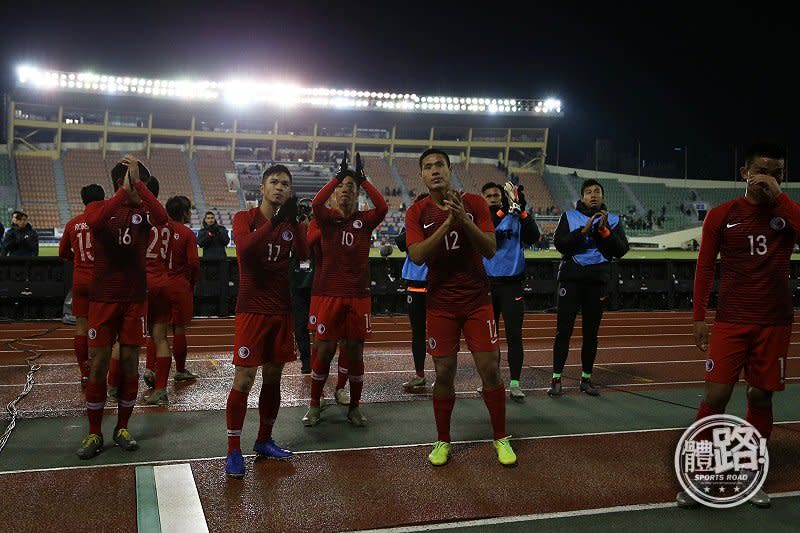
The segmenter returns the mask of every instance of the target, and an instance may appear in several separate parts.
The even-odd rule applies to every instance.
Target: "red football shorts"
[[[88,318],[88,345],[96,347],[112,346],[115,341],[119,340],[120,344],[136,346],[142,346],[147,333],[147,301],[123,302],[105,302],[91,301],[89,305]]]
[[[471,352],[487,352],[499,350],[499,340],[497,324],[494,317],[492,304],[485,304],[473,310],[450,310],[427,308],[426,329],[428,333],[427,350],[430,355],[436,357],[456,355],[460,349],[460,340],[462,331],[468,347]]]
[[[239,313],[235,314],[233,364],[239,366],[253,367],[272,362],[278,364],[294,361],[297,357],[294,336],[294,324],[290,314],[276,315],[265,315],[253,313]]]
[[[89,301],[88,296],[88,284],[82,283],[73,283],[72,290],[72,316],[83,318],[88,318]]]
[[[189,287],[181,287],[175,288],[171,287],[168,291],[169,295],[169,301],[171,309],[171,313],[169,322],[174,325],[179,326],[184,326],[190,324],[193,316],[193,293]]]
[[[791,325],[775,325],[737,324],[721,322],[715,322],[712,331],[708,358],[706,362],[706,381],[725,384],[736,384],[743,369],[745,380],[756,388],[769,391],[780,391],[785,389],[786,362],[791,333]]]
[[[371,297],[344,297],[316,296],[317,304],[314,314],[309,316],[309,323],[315,322],[316,326],[314,330],[316,339],[327,341],[335,341],[343,339],[364,340],[371,334]]]
[[[147,292],[148,296],[147,308],[148,314],[148,320],[150,324],[165,324],[169,322],[171,309],[170,308],[169,296],[167,286],[158,286],[152,287],[148,286]]]

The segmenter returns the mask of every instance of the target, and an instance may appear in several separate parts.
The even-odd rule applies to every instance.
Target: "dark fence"
[[[695,260],[626,260],[612,264],[612,277],[608,287],[608,308],[614,310],[691,310]],[[56,258],[1,258],[0,263],[0,318],[15,320],[54,319],[61,317],[64,298],[71,284],[71,264]],[[234,312],[238,287],[238,267],[235,259],[201,259],[201,275],[195,294],[195,315],[200,316],[231,316]],[[374,314],[401,314],[406,312],[406,297],[401,277],[402,259],[377,258],[370,260]],[[558,260],[527,259],[524,297],[526,312],[554,311],[557,300],[557,280]],[[795,306],[800,308],[800,261],[793,261],[790,276],[790,286],[793,293]],[[712,309],[716,302],[716,283],[709,303]]]

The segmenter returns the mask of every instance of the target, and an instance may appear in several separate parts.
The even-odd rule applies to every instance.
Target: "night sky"
[[[690,177],[730,177],[734,167],[734,146],[741,152],[752,140],[773,139],[790,147],[790,157],[800,149],[797,121],[800,113],[789,76],[797,72],[797,41],[787,13],[765,2],[748,5],[749,11],[660,2],[651,7],[628,4],[562,2],[556,7],[534,3],[484,2],[482,8],[468,8],[466,2],[217,2],[203,9],[203,3],[155,2],[66,2],[22,2],[4,14],[0,42],[5,66],[2,83],[4,93],[13,88],[13,69],[23,61],[46,67],[159,77],[187,76],[220,80],[232,77],[287,77],[303,84],[429,94],[533,98],[555,96],[563,101],[565,117],[552,126],[548,162],[555,163],[557,138],[560,164],[594,167],[595,139],[600,139],[602,165],[636,167],[636,141],[641,141],[643,159],[668,163],[683,160],[674,147],[688,146]]]

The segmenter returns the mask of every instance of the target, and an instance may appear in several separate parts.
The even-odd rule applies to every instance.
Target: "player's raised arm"
[[[388,205],[378,189],[371,183],[367,179],[367,177],[359,152],[356,155],[356,171],[355,171],[357,183],[362,187],[375,207],[365,212],[364,215],[365,220],[371,228],[377,227],[384,218],[388,212]]]
[[[90,203],[85,209],[86,221],[90,228],[99,228],[103,226],[117,209],[121,206],[128,200],[129,196],[128,192],[124,187],[120,187],[114,196],[107,200],[97,201]]]
[[[266,240],[273,228],[272,223],[268,220],[260,227],[255,231],[250,232],[250,225],[247,219],[248,212],[243,211],[235,214],[232,223],[232,228],[233,236],[237,252],[237,255],[248,256],[252,253],[258,251],[258,244]]]

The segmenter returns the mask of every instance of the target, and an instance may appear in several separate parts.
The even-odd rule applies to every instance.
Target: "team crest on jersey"
[[[310,315],[309,319],[309,323],[312,325],[315,325],[317,321],[317,317],[314,315]]]
[[[770,226],[773,230],[777,231],[781,231],[786,227],[786,223],[785,219],[779,216],[775,216],[777,217],[772,218],[770,222]]]
[[[97,332],[95,328],[92,328],[88,330],[87,334],[88,338],[93,340],[96,338],[97,334]]]
[[[469,219],[474,222],[474,218],[472,213],[468,212],[466,213]]]
[[[247,359],[250,355],[250,351],[248,347],[246,346],[241,346],[238,350],[238,354],[239,358],[243,359]]]
[[[355,229],[359,229],[363,227],[363,222],[359,219],[357,219],[353,221],[353,224],[352,224]]]
[[[712,372],[712,371],[714,367],[714,363],[713,359],[709,359],[711,358],[707,359],[705,363],[706,371],[708,373]]]
[[[293,234],[291,231],[287,230],[282,233],[282,239],[285,241],[289,242],[293,240]]]
[[[141,223],[143,219],[141,215],[137,213],[132,215],[131,222],[134,224],[139,224]]]
[[[317,327],[317,333],[319,334],[323,334],[326,332],[326,328],[324,324],[319,324]]]
[[[411,295],[408,295],[407,298],[407,302],[408,304],[412,304],[413,299]]]
[[[174,233],[174,240],[179,240],[179,235],[176,231],[176,233]]]
[[[431,337],[428,340],[428,345],[430,349],[435,349],[437,344],[435,338]]]
[[[566,295],[566,288],[562,287],[559,291],[559,295],[563,297],[564,296]]]

